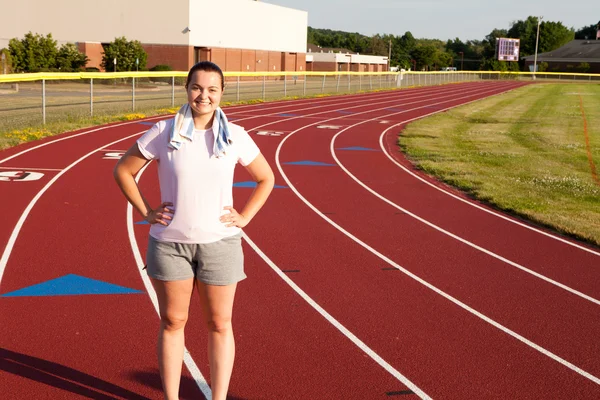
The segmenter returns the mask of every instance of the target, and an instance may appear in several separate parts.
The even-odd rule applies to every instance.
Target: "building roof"
[[[341,53],[339,52],[344,53],[353,54],[354,52],[348,49],[340,48],[336,48],[320,47],[320,46],[309,43],[307,43],[307,53]]]
[[[537,59],[538,62],[595,62],[600,62],[600,40],[574,40],[557,49],[549,52],[538,54]],[[534,61],[535,55],[531,55],[523,58],[527,61]]]

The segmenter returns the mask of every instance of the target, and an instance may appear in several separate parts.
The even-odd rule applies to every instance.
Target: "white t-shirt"
[[[186,141],[177,151],[168,145],[173,119],[169,119],[157,123],[137,140],[138,147],[145,158],[157,161],[161,198],[161,202],[172,202],[174,211],[173,218],[169,225],[151,224],[150,235],[160,241],[184,243],[211,243],[239,233],[240,229],[236,227],[227,227],[218,218],[229,211],[222,209],[226,206],[233,206],[232,186],[235,165],[239,163],[245,166],[249,164],[260,154],[260,150],[246,131],[240,126],[230,123],[228,127],[232,143],[226,150],[225,156],[218,158],[212,156],[214,139],[212,130],[194,130],[192,141]]]

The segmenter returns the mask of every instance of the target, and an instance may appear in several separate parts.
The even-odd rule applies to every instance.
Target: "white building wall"
[[[22,39],[27,32],[38,33],[44,35],[51,33],[53,38],[61,44],[68,42],[111,42],[117,37],[124,36],[129,40],[138,40],[143,43],[156,44],[174,44],[187,45],[189,41],[189,33],[182,33],[189,24],[189,2],[193,3],[200,2],[196,0],[171,0],[167,2],[156,0],[104,0],[100,1],[78,0],[62,0],[58,1],[38,0],[0,0],[0,7],[3,17],[0,26],[0,48],[7,47],[11,38]]]
[[[368,64],[387,64],[387,62],[388,58],[386,57],[381,56],[363,55],[352,54],[351,57],[351,62],[353,63]]]
[[[375,64],[387,64],[387,57],[379,56],[368,55],[348,54],[344,53],[315,52],[311,53],[306,53],[312,55],[314,62],[329,62],[346,63]]]
[[[297,10],[251,0],[190,0],[190,45],[197,46],[231,48],[263,50],[306,53],[308,12]]]

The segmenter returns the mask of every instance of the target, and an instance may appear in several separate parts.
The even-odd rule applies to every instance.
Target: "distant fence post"
[[[175,83],[175,76],[172,76],[172,80],[171,80],[172,85],[171,98],[171,107],[174,107],[175,105],[174,97]]]
[[[307,95],[306,94],[306,90],[308,75],[305,74],[304,76],[303,91],[303,96]]]
[[[93,78],[91,78],[90,81],[90,116],[93,117]]]
[[[135,111],[135,77],[133,77],[132,80],[132,111]]]
[[[46,123],[46,106],[45,108],[46,102],[46,93],[45,79],[42,79],[42,118],[44,126]]]
[[[236,101],[239,102],[240,100],[240,77],[238,74],[237,79],[236,97]]]

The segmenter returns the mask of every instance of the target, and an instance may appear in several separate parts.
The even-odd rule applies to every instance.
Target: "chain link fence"
[[[20,129],[43,126],[50,123],[75,122],[84,118],[126,114],[133,119],[145,113],[171,113],[186,101],[185,80],[188,72],[159,72],[99,73],[52,73],[0,75],[0,134]],[[377,73],[329,72],[236,73],[226,72],[225,92],[222,101],[224,105],[245,102],[252,102],[326,95],[356,93],[379,90],[386,90],[474,81],[515,79],[542,82],[600,82],[600,75],[586,74],[472,72],[464,71],[423,72],[402,71]]]

